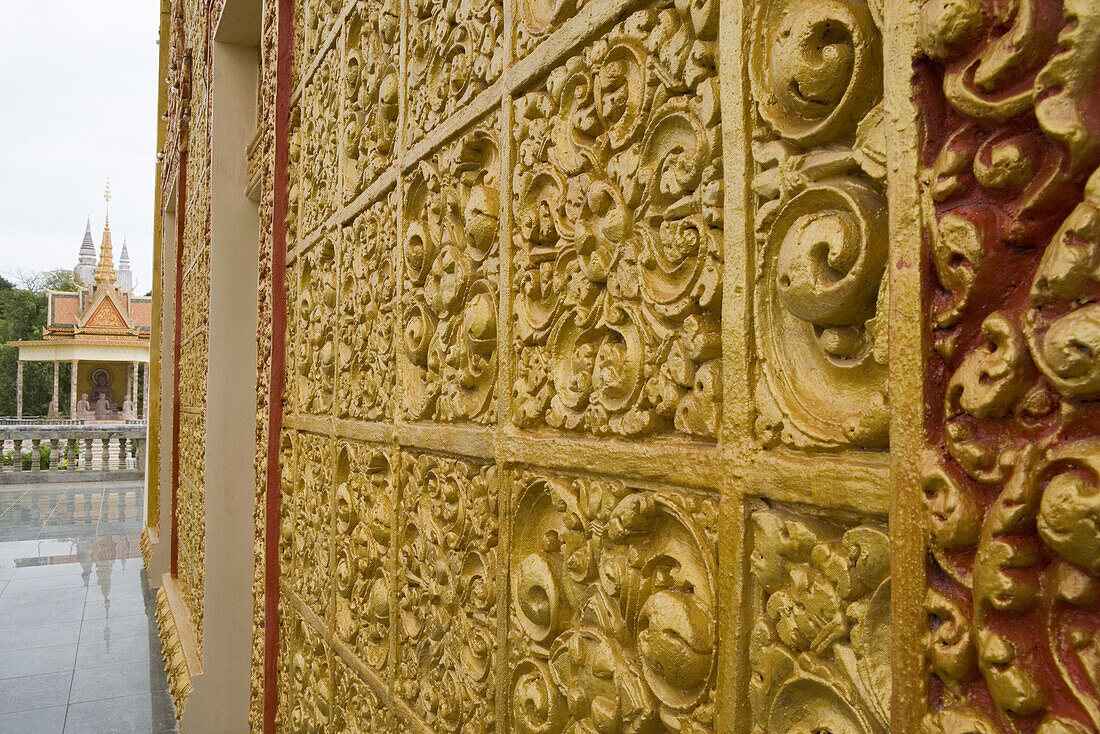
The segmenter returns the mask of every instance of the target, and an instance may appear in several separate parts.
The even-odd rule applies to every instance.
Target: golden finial
[[[107,283],[113,285],[117,279],[114,268],[112,246],[109,225],[109,202],[111,198],[110,186],[108,177],[104,195],[104,199],[108,209],[104,229],[99,260],[94,275],[95,281]]]

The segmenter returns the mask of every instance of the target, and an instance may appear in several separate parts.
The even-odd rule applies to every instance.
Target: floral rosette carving
[[[497,365],[496,343],[497,277],[499,270],[499,195],[500,153],[496,135],[489,126],[480,126],[443,151],[437,159],[423,160],[406,181],[404,217],[405,225],[403,253],[405,262],[401,348],[406,412],[410,418],[448,422],[471,421],[484,424],[491,421]]]
[[[860,0],[829,0],[817,3],[762,3],[754,13],[749,69],[757,126],[753,133],[755,227],[760,267],[756,293],[757,347],[761,358],[757,434],[766,445],[884,448],[887,442],[888,412],[886,393],[886,282],[884,278],[888,241],[885,189],[885,141],[881,105],[882,92],[881,5]]]
[[[291,246],[314,232],[336,211],[341,199],[339,174],[341,167],[339,116],[333,112],[339,109],[341,92],[339,62],[334,52],[329,52],[309,80],[291,111],[291,132],[288,145],[289,164],[288,201],[289,209],[287,241]]]
[[[634,489],[617,480],[559,478],[529,473],[520,476],[515,505],[511,574],[511,636],[514,653],[510,694],[513,729],[524,734],[671,731],[700,734],[714,731],[714,684],[717,654],[715,568],[717,501],[674,492]]]
[[[336,277],[336,248],[333,237],[327,235],[298,257],[291,272],[296,281],[297,315],[294,333],[293,387],[297,392],[294,408],[304,413],[328,414],[332,406],[334,372],[337,348],[335,338],[337,286]]]
[[[933,674],[930,694],[936,711],[924,720],[927,732],[1073,734],[1100,729],[1100,530],[1100,448],[1096,400],[1100,395],[1097,265],[1100,248],[1100,92],[1100,10],[1093,2],[1030,0],[1011,6],[932,0],[922,5],[917,83],[920,100],[937,122],[926,130],[922,192],[932,283],[926,298],[932,357],[927,385],[929,450],[921,466],[931,558],[927,652]]]
[[[344,100],[342,137],[344,188],[344,200],[354,199],[390,164],[398,141],[399,81],[397,51],[400,33],[400,9],[397,0],[358,0],[344,27],[343,86]]]
[[[412,143],[463,106],[500,77],[504,65],[503,22],[503,3],[499,0],[410,0],[408,13],[407,90],[407,142]]]
[[[328,438],[311,434],[300,434],[296,447],[297,451],[293,511],[292,566],[289,576],[291,586],[305,604],[322,619],[328,620],[332,586],[330,555],[333,543],[331,508],[333,482],[332,443]]]
[[[722,167],[718,93],[710,19],[667,9],[640,11],[550,74],[544,91],[527,94],[517,104],[517,172],[515,178],[515,330],[518,352],[513,412],[516,425],[634,436],[670,430],[713,438],[719,419],[722,207]]]
[[[404,455],[401,486],[411,489],[402,495],[398,526],[401,533],[398,555],[398,655],[395,694],[406,701],[434,732],[495,732],[496,596],[498,525],[495,467],[440,457]]]
[[[352,442],[341,441],[337,448],[335,503],[336,591],[334,632],[339,639],[348,644],[365,663],[379,671],[383,671],[389,658],[390,606],[390,568],[391,528],[394,498],[389,455],[382,449]]]
[[[750,696],[754,733],[807,732],[883,733],[890,731],[891,660],[890,653],[890,540],[884,529],[862,524],[844,531],[824,522],[798,518],[777,510],[761,510],[751,514],[753,599],[753,625],[750,646],[751,681]]]
[[[395,380],[394,343],[395,301],[394,254],[397,250],[396,219],[391,201],[388,197],[371,206],[344,229],[340,250],[339,276],[340,280],[339,305],[340,321],[336,379],[337,410],[341,417],[376,421],[393,417]]]

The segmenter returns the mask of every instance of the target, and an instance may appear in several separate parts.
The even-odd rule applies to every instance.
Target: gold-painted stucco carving
[[[495,714],[495,678],[499,657],[496,638],[498,600],[496,582],[499,571],[498,476],[494,466],[429,455],[402,454],[399,483],[401,493],[398,531],[396,606],[397,651],[395,692],[433,732],[491,732],[499,729]]]
[[[753,52],[749,65],[754,110],[758,117],[751,146],[755,170],[751,184],[755,200],[755,229],[760,267],[756,292],[757,348],[762,359],[758,386],[759,414],[756,430],[763,443],[805,446],[882,448],[887,443],[887,286],[884,278],[888,242],[885,190],[885,138],[882,101],[881,3],[855,0],[761,3],[754,10],[752,33]]]
[[[510,582],[512,669],[510,710],[514,731],[530,734],[545,732],[690,732],[701,734],[714,731],[714,681],[717,646],[715,557],[717,498],[697,497],[675,490],[647,490],[613,479],[569,477],[522,472],[515,483]]]
[[[261,292],[257,499],[264,500],[272,324],[286,316],[286,391],[281,441],[277,619],[265,616],[264,510],[257,511],[251,730],[274,705],[277,732],[777,733],[1080,734],[1100,728],[1099,504],[1100,352],[1100,15],[1089,0],[805,0],[709,2],[598,0],[302,0],[294,2],[288,140],[276,140],[277,3],[265,1],[261,110],[254,166],[261,180]],[[201,627],[204,547],[201,523],[208,294],[209,76],[206,5],[179,2],[172,79],[196,99],[172,108],[169,127],[189,152],[181,390],[190,397],[181,420],[180,592],[192,624]],[[287,145],[287,313],[270,313],[274,248],[275,150]],[[264,698],[266,625],[279,625],[275,702]]]
[[[710,15],[718,10],[707,3],[695,14],[663,6],[634,13],[605,36],[552,70],[543,85],[516,100],[516,167],[513,175],[515,220],[513,281],[517,359],[513,419],[516,425],[629,436],[675,431],[713,438],[719,421],[721,384],[719,319],[722,289],[722,150],[719,91],[715,71],[715,37]]]
[[[870,734],[889,731],[891,683],[890,652],[890,543],[884,527],[861,525],[844,530],[832,524],[777,510],[758,510],[751,515],[753,596],[753,616],[750,649],[753,732],[846,732]]]
[[[476,127],[439,153],[420,162],[416,170],[405,176],[403,256],[405,277],[401,345],[405,413],[410,420],[429,419],[445,422],[468,421],[483,423],[492,420],[497,366],[497,317],[500,147],[491,123]]]

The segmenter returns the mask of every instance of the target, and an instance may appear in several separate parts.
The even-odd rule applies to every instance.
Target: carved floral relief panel
[[[888,294],[884,277],[888,244],[885,190],[885,134],[882,106],[882,3],[861,0],[789,1],[754,4],[749,67],[751,88],[754,220],[757,269],[755,290],[756,344],[759,359],[757,436],[766,445],[884,448],[887,444],[886,329]]]
[[[715,683],[718,643],[715,620],[717,611],[716,547],[718,527],[718,498],[670,489],[645,489],[616,479],[576,478],[522,471],[515,482],[510,577],[510,649],[512,672],[509,690],[512,730],[524,734],[548,732],[686,732],[701,734],[715,731]]]
[[[296,313],[291,331],[294,340],[287,343],[294,351],[293,360],[288,360],[288,367],[293,370],[288,390],[295,393],[291,407],[299,412],[313,414],[328,414],[332,408],[334,373],[337,349],[335,334],[337,322],[337,280],[336,263],[338,233],[325,235],[297,258],[291,276],[295,281],[293,293],[296,297]]]
[[[513,287],[517,359],[513,419],[520,427],[549,427],[592,434],[634,436],[672,431],[713,439],[719,420],[723,187],[718,80],[715,67],[717,6],[708,4],[691,10],[662,3],[634,14],[557,66],[537,89],[518,98],[515,108],[516,166],[512,181],[515,218]]]
[[[327,621],[331,618],[330,607],[333,597],[334,579],[330,571],[334,540],[333,529],[333,493],[334,489],[333,440],[327,437],[302,432],[296,439],[296,468],[292,475],[296,480],[293,497],[293,519],[291,568],[289,576],[291,587],[308,607],[320,618]]]
[[[336,403],[337,415],[354,419],[375,421],[393,418],[395,401],[395,363],[394,338],[396,299],[395,279],[398,237],[393,194],[372,205],[343,228],[339,251],[339,318],[336,372]]]
[[[406,144],[411,145],[497,80],[504,69],[503,16],[503,0],[407,0],[406,83]]]
[[[205,467],[205,414],[198,412],[181,412],[178,450],[180,471],[177,494],[177,503],[180,509],[177,519],[178,553],[178,571],[176,579],[183,597],[201,650],[203,635],[205,560],[205,485],[203,478]]]
[[[334,671],[334,709],[332,715],[332,731],[353,734],[390,734],[396,730],[393,716],[389,707],[383,704],[376,692],[358,676],[354,670],[338,655],[333,655]]]
[[[930,546],[927,655],[932,674],[926,732],[1021,732],[1027,734],[1073,734],[1100,729],[1100,530],[1100,445],[1098,441],[1100,382],[1097,269],[1100,242],[1100,7],[1086,1],[1027,0],[1011,7],[926,2],[921,6],[917,98],[933,115],[925,131],[923,185],[926,250],[930,265],[925,297],[931,351],[926,385],[928,449],[921,466]]]
[[[291,131],[289,144],[290,170],[288,194],[289,210],[287,240],[290,246],[314,233],[336,210],[341,201],[340,107],[342,98],[340,61],[336,52],[330,49],[325,54],[319,66],[304,88],[300,97],[291,110]]]
[[[400,363],[405,416],[411,420],[488,423],[492,422],[497,364],[496,326],[499,261],[499,200],[500,150],[494,115],[417,165],[404,179],[404,288],[402,299]]]
[[[752,613],[750,651],[750,701],[754,734],[805,732],[883,733],[890,731],[891,665],[890,588],[890,543],[885,527],[867,523],[845,528],[832,523],[779,510],[766,509],[751,513],[749,527],[751,538]]]
[[[334,720],[334,706],[333,653],[320,632],[314,629],[296,612],[283,606],[288,617],[288,643],[286,653],[289,666],[288,678],[289,688],[289,721],[286,730],[293,734],[314,734],[327,731]]]
[[[296,88],[320,51],[324,40],[332,32],[345,0],[299,0],[293,4],[294,18],[294,46],[292,83]]]
[[[341,127],[343,186],[344,200],[350,201],[367,187],[392,161],[398,141],[399,85],[400,0],[357,0],[343,28],[343,57],[342,76],[343,104]]]
[[[390,614],[392,567],[392,529],[394,506],[394,476],[390,450],[355,442],[340,440],[337,445],[335,497],[335,636],[353,650],[358,658],[381,674],[385,672],[389,658],[391,621]]]
[[[432,455],[403,453],[400,458],[400,494],[397,530],[397,664],[394,691],[433,732],[496,732],[495,679],[499,657],[496,640],[498,626],[496,588],[499,549],[497,470],[493,465]]]

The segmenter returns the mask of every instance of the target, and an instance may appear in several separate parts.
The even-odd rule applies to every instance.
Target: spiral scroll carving
[[[756,218],[761,284],[756,294],[757,343],[762,359],[757,432],[766,444],[885,447],[887,437],[885,309],[888,297],[884,277],[887,246],[884,133],[882,129],[881,20],[877,7],[855,0],[831,0],[823,3],[774,3],[761,5],[754,16],[750,73],[759,126],[754,142]]]

